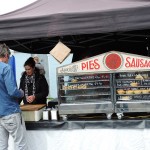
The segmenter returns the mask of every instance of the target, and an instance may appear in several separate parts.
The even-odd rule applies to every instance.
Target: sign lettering
[[[100,69],[100,65],[98,61],[98,59],[93,59],[95,60],[86,61],[81,63],[81,69],[84,70],[95,70],[93,69],[97,70]]]
[[[126,60],[125,67],[128,68],[142,67],[142,68],[146,67],[150,67],[150,61],[149,60],[145,60],[141,58],[142,59],[136,58],[127,57]]]

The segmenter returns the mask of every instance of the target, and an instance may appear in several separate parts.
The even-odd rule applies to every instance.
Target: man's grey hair
[[[9,47],[5,44],[0,44],[0,58],[6,57],[4,56],[8,54],[9,56],[11,53]]]

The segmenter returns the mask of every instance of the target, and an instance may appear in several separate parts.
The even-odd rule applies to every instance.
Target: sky
[[[1,7],[0,8],[0,15],[2,15],[10,12],[21,8],[26,6],[38,0],[0,0]]]

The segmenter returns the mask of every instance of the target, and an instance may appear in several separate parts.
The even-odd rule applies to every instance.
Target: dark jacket
[[[47,97],[49,93],[49,89],[48,84],[44,75],[40,74],[39,71],[36,71],[35,74],[35,85],[36,89],[35,94],[35,102],[34,100],[33,104],[46,104],[46,97]],[[25,78],[26,72],[23,72],[22,76],[20,80],[20,86],[19,88],[23,90],[25,93]],[[30,85],[28,85],[28,90],[29,96],[31,92],[32,94],[33,84]],[[26,100],[25,95],[23,99],[24,104],[28,104],[28,102]],[[22,100],[19,100],[19,104],[20,104]]]

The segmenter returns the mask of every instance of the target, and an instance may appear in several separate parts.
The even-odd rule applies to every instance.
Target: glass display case
[[[141,71],[143,72],[130,72],[118,73],[114,74],[114,82],[115,88],[114,95],[114,99],[116,102],[115,111],[120,119],[124,113],[129,112],[150,112],[150,72],[146,71]]]
[[[112,84],[112,74],[104,74],[106,73],[100,74],[92,74],[72,75],[62,75],[58,76],[58,85],[59,105],[59,114],[61,115],[76,114],[83,114],[102,113],[106,113],[107,117],[107,118],[111,118],[111,115],[114,111],[113,103],[112,101],[113,97]]]
[[[59,115],[78,114],[84,114],[105,113],[110,120],[112,113],[116,113],[120,120],[125,112],[150,112],[150,57],[148,57],[132,54],[114,51],[109,52],[105,53],[92,57],[57,68],[58,89],[59,109]]]

